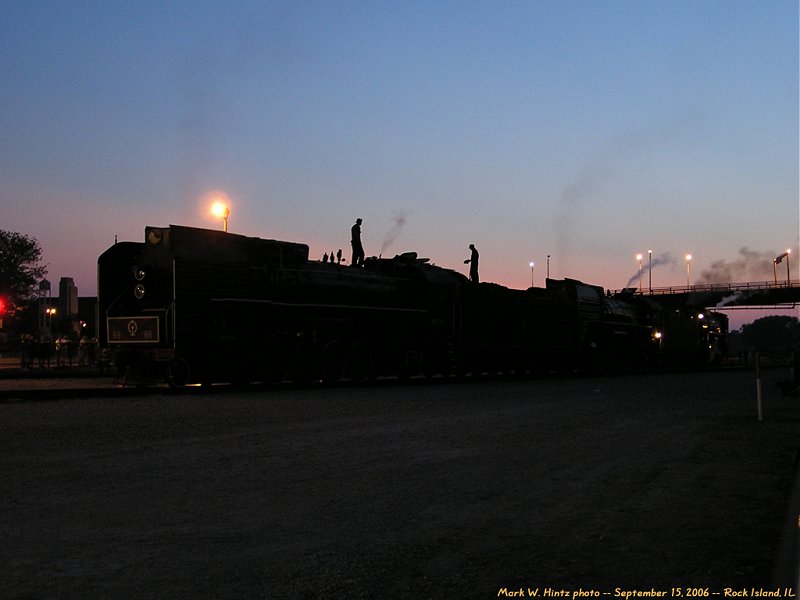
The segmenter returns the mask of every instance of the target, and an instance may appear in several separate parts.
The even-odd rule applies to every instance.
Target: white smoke
[[[726,306],[738,304],[738,302],[747,296],[742,292],[736,292],[721,299],[715,306],[715,308],[721,308]]]

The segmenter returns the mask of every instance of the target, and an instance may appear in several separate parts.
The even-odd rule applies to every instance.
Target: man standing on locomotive
[[[351,227],[351,233],[352,257],[351,266],[362,266],[364,259],[364,251],[361,240],[361,227],[362,219],[357,217],[355,224]]]
[[[470,244],[469,248],[471,251],[471,257],[465,260],[463,264],[470,264],[470,269],[469,276],[470,280],[474,283],[479,283],[478,265],[479,261],[479,254],[474,244]]]

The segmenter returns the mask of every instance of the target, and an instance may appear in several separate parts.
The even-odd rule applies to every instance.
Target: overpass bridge
[[[799,281],[734,283],[726,284],[702,284],[650,289],[628,288],[611,293],[618,294],[631,294],[645,298],[651,298],[663,306],[678,308],[703,309],[787,308],[793,308],[800,305],[800,279]]]

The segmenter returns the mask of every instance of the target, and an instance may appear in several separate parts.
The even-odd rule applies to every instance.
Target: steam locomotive
[[[546,287],[517,290],[490,283],[474,284],[461,274],[435,265],[411,252],[388,258],[367,258],[361,268],[310,260],[307,244],[250,237],[211,230],[172,225],[168,227],[145,227],[145,242],[117,242],[98,258],[98,319],[101,345],[114,353],[116,365],[129,377],[138,381],[164,379],[175,387],[191,383],[367,380],[376,376],[450,375],[632,369],[657,365],[670,355],[706,354],[712,336],[723,339],[727,329],[699,325],[696,315],[678,315],[634,293],[608,294],[602,288],[571,279],[547,280]],[[670,346],[669,329],[683,334]]]

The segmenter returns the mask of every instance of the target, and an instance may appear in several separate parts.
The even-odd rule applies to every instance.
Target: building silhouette
[[[71,319],[78,316],[78,290],[72,277],[61,277],[59,284],[58,313],[65,319]]]

